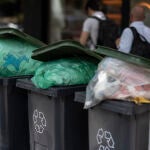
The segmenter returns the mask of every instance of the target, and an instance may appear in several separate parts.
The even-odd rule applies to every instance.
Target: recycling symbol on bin
[[[34,127],[37,133],[38,133],[42,134],[44,130],[44,129],[46,126],[46,120],[44,115],[41,111],[40,113],[37,109],[35,111],[34,109],[33,115],[33,119]]]
[[[101,128],[100,130],[99,128],[97,135],[96,136],[97,142],[99,146],[99,150],[111,150],[115,148],[115,144],[112,136],[110,132],[108,131],[106,131]]]

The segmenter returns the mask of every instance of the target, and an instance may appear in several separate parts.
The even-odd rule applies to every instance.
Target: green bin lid
[[[18,37],[20,39],[24,40],[29,43],[38,47],[41,47],[47,45],[45,44],[39,40],[21,31],[13,28],[1,28],[0,31],[0,37],[12,37],[10,38],[14,37]]]
[[[116,58],[127,62],[142,66],[148,68],[150,68],[150,59],[149,59],[139,56],[131,54],[127,54],[119,51],[117,50],[102,46],[98,46],[97,49],[94,50],[95,53],[101,55],[103,55]]]
[[[37,60],[44,61],[48,61],[56,59],[64,58],[68,57],[81,56],[86,57],[93,58],[98,61],[102,59],[103,58],[99,55],[98,55],[85,47],[78,42],[73,40],[61,40],[61,41],[50,44],[47,46],[37,49],[33,51],[32,58]]]

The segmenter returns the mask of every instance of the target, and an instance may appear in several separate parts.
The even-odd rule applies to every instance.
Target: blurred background
[[[87,17],[84,12],[84,5],[87,0],[0,0],[0,27],[2,28],[7,26],[8,27],[18,28],[23,31],[37,38],[46,43],[51,43],[63,39],[71,39],[78,40],[80,35],[81,30],[83,21]],[[138,3],[141,5],[145,6],[146,10],[146,16],[145,23],[150,27],[150,0],[100,0],[104,5],[103,9],[107,16],[112,19],[118,24],[120,28],[120,32],[126,27],[128,26],[129,22],[129,13],[132,6]]]

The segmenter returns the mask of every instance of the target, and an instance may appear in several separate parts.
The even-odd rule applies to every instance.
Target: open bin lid
[[[69,40],[64,40],[57,42],[41,48],[37,49],[33,51],[32,58],[37,60],[44,61],[48,61],[56,59],[65,58],[67,57],[80,56],[78,57],[82,56],[86,57],[93,58],[98,61],[102,59],[103,58],[99,55],[98,55],[85,47],[78,42],[77,41]]]
[[[45,44],[39,40],[21,31],[13,28],[1,28],[0,31],[0,38],[7,38],[11,37],[12,40],[15,36],[16,37],[20,39],[24,40],[29,43],[37,47],[41,47],[47,45]]]
[[[85,91],[86,89],[86,85],[75,85],[65,86],[61,86],[49,87],[51,88],[44,90],[46,89],[41,89],[36,87],[31,81],[30,79],[18,79],[16,83],[16,86],[20,88],[35,92],[45,95],[49,96],[58,97],[71,95],[78,91]]]
[[[98,48],[93,51],[97,54],[102,55],[103,55],[115,58],[131,63],[142,66],[148,68],[150,68],[150,59],[149,59],[139,56],[131,54],[128,54],[121,52],[120,51],[109,48],[102,46],[98,46]]]

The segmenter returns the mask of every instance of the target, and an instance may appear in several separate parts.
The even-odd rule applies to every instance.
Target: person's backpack
[[[149,58],[150,60],[150,44],[146,39],[144,36],[140,35],[134,27],[130,27],[130,28],[132,32],[134,37],[131,50],[130,53],[141,56],[147,58]]]
[[[109,47],[116,49],[116,45],[115,42],[116,40],[119,36],[119,28],[117,24],[115,24],[115,22],[107,18],[106,20],[102,20],[99,18],[95,16],[91,16],[91,18],[94,18],[98,20],[99,22],[98,36],[97,41],[97,45],[99,45]]]

